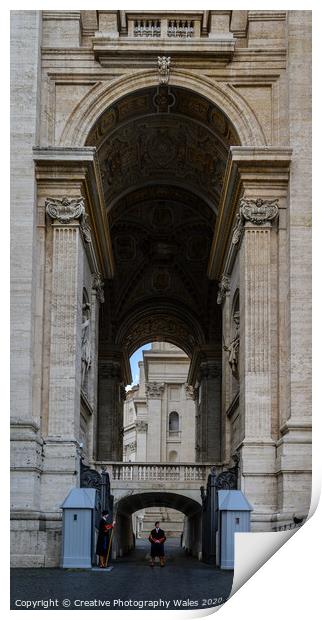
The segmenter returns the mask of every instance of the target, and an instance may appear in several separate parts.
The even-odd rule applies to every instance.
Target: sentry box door
[[[233,570],[234,566],[234,545],[235,533],[242,532],[250,532],[250,514],[253,509],[242,492],[237,490],[222,490],[218,492],[218,509],[220,513],[219,524],[219,544],[220,550],[219,555],[220,557],[219,562],[220,568]]]
[[[63,541],[62,568],[92,568],[93,521],[93,514],[95,509],[96,493],[96,489],[72,489],[62,506],[63,510]]]

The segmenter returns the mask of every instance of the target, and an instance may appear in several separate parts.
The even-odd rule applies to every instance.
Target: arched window
[[[178,432],[179,430],[179,416],[178,412],[174,411],[172,411],[169,415],[169,432]]]

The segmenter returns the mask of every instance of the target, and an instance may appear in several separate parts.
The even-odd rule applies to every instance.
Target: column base
[[[277,506],[278,514],[294,514],[307,515],[310,509],[311,497],[311,471],[312,465],[311,442],[311,425],[310,421],[297,420],[291,419],[285,423],[281,429],[282,436],[277,443],[276,468],[278,491],[278,501]]]
[[[262,440],[245,440],[239,445],[240,461],[240,488],[247,498],[250,503],[253,507],[253,511],[251,515],[251,527],[252,531],[271,531],[271,519],[277,507],[277,484],[275,468],[276,450],[275,443],[272,439]]]

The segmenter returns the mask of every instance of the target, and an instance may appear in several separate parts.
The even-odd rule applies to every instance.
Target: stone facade
[[[196,459],[230,467],[237,452],[240,456],[239,485],[253,505],[252,530],[273,530],[309,512],[311,489],[311,184],[310,117],[311,13],[307,11],[96,11],[12,11],[12,287],[12,563],[25,566],[58,566],[61,534],[61,505],[70,488],[79,484],[80,457],[94,467],[105,461],[122,461],[122,430],[124,386],[131,383],[129,358],[139,345],[164,340],[182,349],[190,359],[187,382],[196,401]],[[163,384],[157,376],[149,378],[148,396],[156,416],[160,406]],[[147,459],[156,458],[157,446],[147,444]]]
[[[139,383],[128,391],[124,406],[124,423],[123,460],[127,462],[142,462],[194,463],[196,455],[195,442],[196,407],[193,388],[186,383],[190,361],[187,355],[176,346],[165,343],[152,343],[152,349],[143,351],[143,361],[139,363],[140,376]],[[180,536],[183,529],[183,514],[173,510],[162,508],[149,508],[134,515],[134,530],[139,537],[146,536],[158,518],[170,536]]]

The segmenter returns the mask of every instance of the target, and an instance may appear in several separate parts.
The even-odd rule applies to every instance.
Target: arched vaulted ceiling
[[[108,350],[108,343],[122,347],[130,354],[139,346],[153,340],[167,340],[180,347],[191,356],[194,346],[215,341],[220,337],[220,315],[216,301],[217,284],[208,280],[206,275],[208,259],[229,147],[239,143],[234,129],[223,113],[205,98],[180,87],[159,86],[138,91],[123,98],[104,112],[88,136],[87,145],[96,146],[101,170],[116,267],[114,279],[105,283],[106,300],[102,315],[101,350]]]

